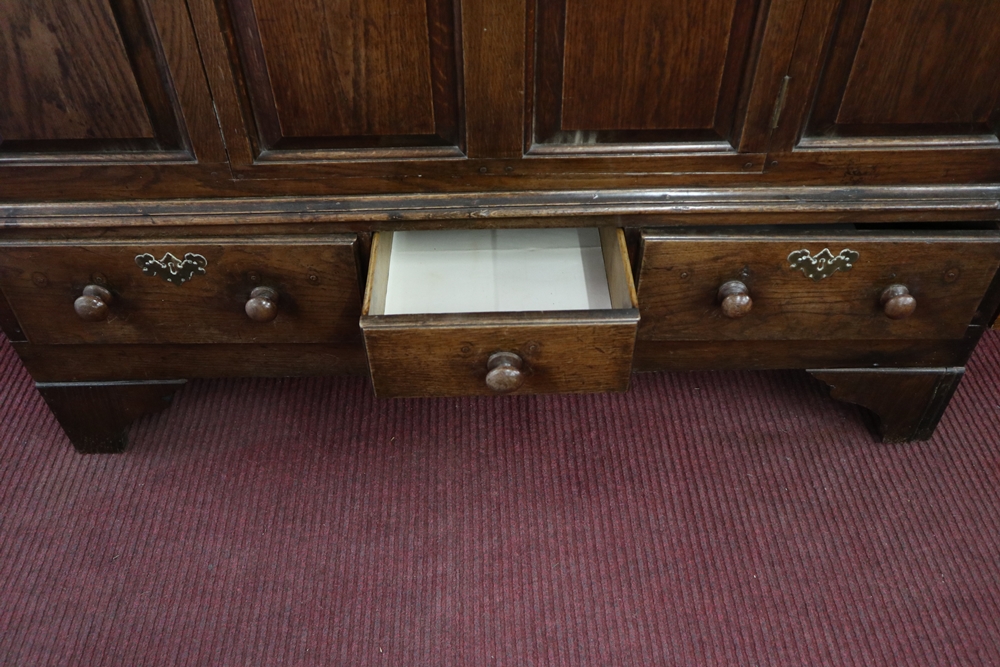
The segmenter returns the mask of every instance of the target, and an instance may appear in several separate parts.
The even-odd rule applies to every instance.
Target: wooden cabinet
[[[929,436],[979,336],[1000,309],[997,238],[1000,215],[1000,0],[300,0],[80,0],[65,6],[50,0],[5,0],[0,8],[0,323],[71,433],[95,429],[86,400],[134,408],[189,377],[373,372],[387,394],[483,393],[485,377],[522,375],[524,391],[624,388],[630,369],[805,368],[837,384],[836,394],[877,410],[893,440]],[[484,320],[362,313],[360,277],[370,273],[372,238],[405,231],[544,227],[622,229],[631,268],[639,284],[637,304],[622,297],[603,317],[494,315]],[[191,251],[209,262],[210,277],[177,285],[149,283],[135,257],[164,258]],[[861,253],[853,272],[816,283],[788,263],[794,251],[822,263],[846,249]],[[120,437],[76,437],[94,450]],[[880,395],[915,394],[904,408]],[[420,357],[420,340],[444,357]],[[73,382],[90,387],[75,404]],[[253,284],[248,271],[273,281]],[[612,330],[610,340],[587,329]]]

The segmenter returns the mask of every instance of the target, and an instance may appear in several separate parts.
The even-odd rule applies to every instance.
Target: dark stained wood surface
[[[47,0],[4,0],[0,5],[0,89],[4,92],[0,107],[0,141],[53,141],[71,139],[128,139],[153,137],[153,128],[148,116],[110,5],[107,0],[80,0],[69,4]]]
[[[750,370],[768,370],[814,368],[914,367],[960,365],[965,364],[983,329],[971,326],[966,338],[952,340],[842,340],[833,345],[824,340],[779,340],[698,341],[636,340],[633,371]]]
[[[548,227],[624,225],[628,227],[753,225],[774,224],[817,225],[840,222],[871,223],[937,224],[939,228],[967,229],[969,223],[997,228],[989,221],[1000,222],[1000,185],[971,186],[942,187],[793,187],[741,189],[707,187],[689,190],[642,189],[566,192],[488,192],[383,196],[246,198],[154,201],[0,203],[0,222],[4,239],[65,238],[67,234],[112,237],[134,237],[138,232],[149,238],[190,234],[237,237],[292,233],[369,232],[375,229],[470,227],[476,228],[544,226]]]
[[[36,345],[14,342],[14,347],[31,374],[37,381],[94,381],[232,377],[278,377],[332,375],[369,375],[363,341],[329,345],[301,344],[109,345]],[[953,340],[898,340],[840,341],[836,346],[824,341],[636,341],[632,371],[757,370],[804,368],[915,367],[964,365],[983,331],[983,327],[972,327],[965,338]]]
[[[254,15],[268,72],[251,72],[251,77],[263,77],[273,91],[282,136],[297,137],[403,134],[430,134],[434,129],[426,1],[422,0],[366,0],[362,2],[335,2],[324,0],[304,0],[290,4],[274,0],[253,0],[230,0],[233,7],[247,6],[236,15]]]
[[[60,41],[85,63],[91,48],[110,40],[102,83],[129,76],[150,130],[132,138],[19,140],[6,135],[0,147],[0,164],[11,164],[0,181],[0,200],[23,201],[261,196],[384,195],[730,187],[995,183],[1000,179],[1000,144],[996,137],[997,77],[990,75],[998,25],[985,0],[969,3],[833,0],[711,1],[674,13],[675,4],[542,3],[513,0],[389,4],[382,0],[344,5],[318,0],[287,6],[268,0],[189,0],[114,0],[109,6],[84,3],[61,18],[92,10],[105,18],[91,22],[96,39],[80,46],[80,35]],[[607,88],[608,77],[631,92],[573,106],[573,100]],[[83,97],[113,102],[85,108],[97,114],[118,105],[96,87]],[[615,119],[619,129],[586,129],[585,122]],[[631,52],[644,44],[663,45],[640,56]],[[30,12],[51,13],[51,5],[34,3]],[[23,111],[15,111],[19,128],[32,121]],[[6,11],[24,13],[24,2],[14,2]],[[314,54],[321,66],[305,67]],[[709,130],[707,109],[716,109]],[[88,72],[73,85],[95,78]]]
[[[38,381],[56,382],[132,380],[160,380],[176,378],[275,377],[337,375],[369,375],[362,339],[358,338],[352,342],[330,344],[256,344],[252,343],[183,345],[161,344],[94,345],[86,344],[35,345],[26,343],[14,343],[14,347],[32,376]]]
[[[520,158],[524,148],[525,70],[526,45],[524,40],[526,19],[526,0],[460,0],[462,23],[463,82],[465,94],[467,155],[471,158]]]
[[[565,34],[562,113],[562,128],[568,130],[627,129],[711,129],[714,124],[737,0],[695,0],[635,2],[629,3],[565,0]]]
[[[134,420],[144,415],[154,413],[167,407],[174,393],[185,385],[184,379],[164,382],[55,383],[36,383],[36,387],[77,451],[81,453],[114,453],[123,451],[127,444],[127,428]]]
[[[0,292],[0,329],[8,339],[14,342],[21,342],[26,341],[24,334],[10,306],[2,292]]]
[[[936,136],[953,138],[962,135],[996,135],[1000,109],[1000,79],[993,64],[1000,59],[1000,21],[993,0],[975,0],[959,3],[937,0],[902,2],[894,0],[848,0],[843,3],[823,0],[808,7],[802,30],[814,38],[799,41],[798,49],[803,52],[795,79],[806,84],[813,78],[817,90],[805,137],[853,136],[886,139],[911,136],[927,140]],[[817,64],[825,40],[829,40],[820,79]],[[805,102],[800,89],[795,105],[801,114]]]
[[[837,116],[837,122],[843,124],[986,124],[1000,105],[1000,76],[996,73],[1000,59],[1000,6],[993,0],[967,0],[959,3],[949,0],[873,0]]]
[[[261,238],[251,242],[173,240],[152,242],[80,243],[73,246],[30,244],[0,248],[0,283],[30,343],[42,344],[103,343],[226,343],[238,342],[273,343],[326,343],[357,339],[360,304],[354,236],[345,235],[292,239]],[[207,259],[203,275],[195,275],[180,286],[153,275],[145,275],[136,263],[136,256],[148,253],[159,261],[169,252],[179,259],[192,252]],[[74,304],[89,283],[103,286],[114,296],[106,319],[96,322],[82,320],[75,311]],[[281,295],[276,318],[268,323],[253,322],[246,314],[246,304],[255,287],[271,287]]]
[[[226,154],[186,7],[175,0],[118,0],[99,4],[89,1],[64,7],[45,2],[30,4],[29,26],[24,25],[26,3],[3,3],[0,10],[15,14],[13,24],[0,20],[0,85],[10,92],[0,112],[21,129],[0,126],[0,200],[107,199],[135,197],[138,192],[158,191],[175,196],[214,195],[230,188]],[[83,133],[71,129],[82,122],[88,128]],[[4,31],[12,31],[13,41],[5,41]],[[29,126],[35,128],[25,135],[20,131]],[[19,80],[2,83],[10,75]]]
[[[177,127],[178,151],[183,153],[189,169],[197,164],[201,176],[225,190],[225,180],[230,176],[228,152],[219,128],[219,123],[200,57],[200,46],[197,42],[187,7],[176,0],[146,0],[147,10],[132,13],[136,31],[136,40],[142,40],[143,47],[133,47],[133,58],[142,53],[145,89],[152,89],[156,80],[162,88],[155,97],[159,116],[166,116],[168,104]],[[170,180],[177,177],[172,172],[178,171],[181,165],[172,166],[159,174],[159,180]],[[153,95],[147,93],[148,103],[152,106]],[[180,162],[179,156],[171,155],[171,159]],[[160,134],[165,137],[165,125]]]
[[[578,313],[393,316],[364,316],[362,323],[374,390],[378,397],[487,395],[495,393],[486,385],[487,363],[491,355],[500,351],[516,353],[523,361],[524,382],[512,394],[624,391],[628,386],[638,313],[634,310],[616,311],[582,311]]]
[[[642,317],[639,338],[683,340],[796,339],[859,339],[958,338],[967,329],[1000,265],[1000,237],[995,233],[913,236],[885,234],[781,235],[671,233],[650,231],[644,235],[638,291]],[[860,255],[850,268],[816,281],[790,265],[790,253],[804,249],[816,257],[825,249],[834,257],[849,249]],[[738,320],[726,318],[718,300],[719,287],[732,279],[745,283],[754,304],[751,312]],[[884,289],[895,284],[905,285],[919,304],[912,316],[899,321],[886,317],[880,300]]]
[[[879,429],[885,442],[895,443],[929,439],[945,410],[964,373],[964,367],[952,368],[902,369],[826,369],[809,371],[814,377],[830,385],[832,398],[860,405],[875,413],[879,420]]]
[[[756,69],[752,58],[760,46],[766,15],[757,1],[668,2],[630,3],[559,1],[535,3],[531,37],[535,45],[531,74],[534,81],[532,154],[581,154],[611,152],[690,150],[695,151],[721,151],[741,142],[737,134],[745,123],[736,117],[747,110],[744,92]]]

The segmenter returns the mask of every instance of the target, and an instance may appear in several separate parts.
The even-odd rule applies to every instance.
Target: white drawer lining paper
[[[611,303],[599,233],[596,228],[560,229],[445,230],[394,232],[384,314],[416,314],[611,309]]]

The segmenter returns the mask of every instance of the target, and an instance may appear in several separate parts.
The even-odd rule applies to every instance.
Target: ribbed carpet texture
[[[1000,665],[1000,335],[985,337],[935,437],[928,443],[889,446],[875,442],[861,409],[829,400],[823,386],[800,372],[638,374],[626,395],[376,400],[362,378],[192,381],[165,412],[136,422],[125,454],[82,456],[74,453],[5,339],[0,347],[0,664],[21,666],[520,665],[530,666],[815,665]]]

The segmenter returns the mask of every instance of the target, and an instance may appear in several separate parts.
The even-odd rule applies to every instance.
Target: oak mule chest
[[[188,378],[368,373],[379,397],[623,390],[633,371],[800,368],[830,385],[833,396],[873,410],[889,442],[929,438],[963,373],[966,360],[1000,307],[1000,0],[354,0],[4,0],[0,13],[0,325],[79,451],[118,451],[130,421],[161,406]]]

